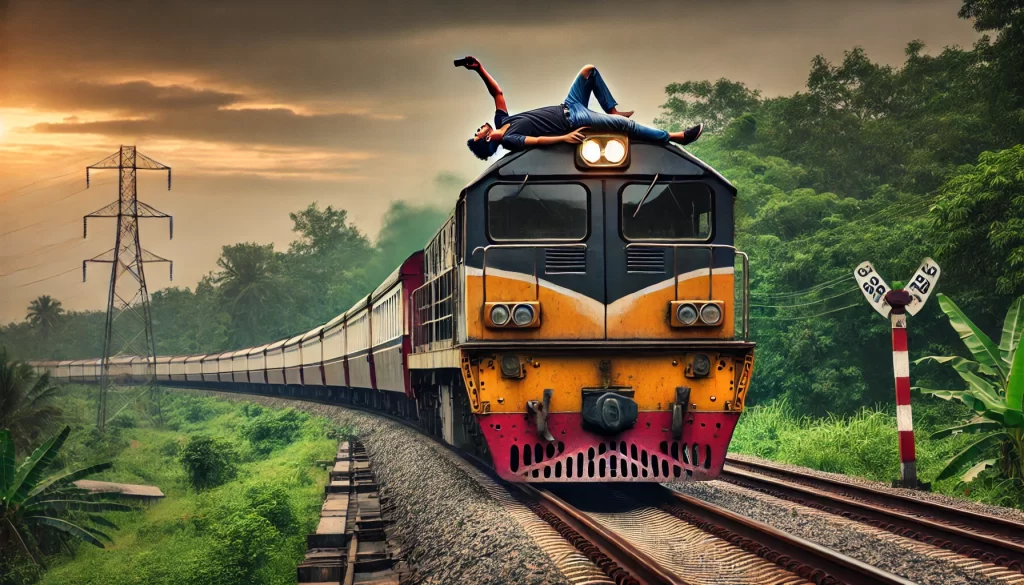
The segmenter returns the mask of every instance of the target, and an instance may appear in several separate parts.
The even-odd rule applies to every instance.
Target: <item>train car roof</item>
[[[300,334],[290,338],[284,343],[285,347],[289,347],[295,345],[301,341],[304,334]]]
[[[322,325],[302,335],[300,341],[304,342],[308,340],[313,337],[318,336],[325,327],[325,325]]]
[[[352,306],[349,310],[345,312],[346,317],[351,316],[355,313],[366,308],[370,301],[370,295],[366,295],[368,296],[363,297]]]
[[[187,356],[185,360],[186,362],[195,361],[203,361],[207,356],[207,354],[201,354],[203,355],[199,355]]]
[[[329,321],[324,325],[324,329],[331,329],[343,321],[345,320],[346,314],[342,313]]]
[[[248,351],[247,355],[251,355],[261,353],[267,349],[270,344],[264,344],[257,347],[252,348]]]
[[[559,144],[532,148],[504,155],[463,188],[460,199],[465,196],[465,190],[493,175],[522,178],[531,173],[538,175],[582,176],[635,175],[692,176],[710,176],[721,183],[736,196],[737,190],[731,182],[706,163],[674,143],[663,145],[630,140],[631,165],[624,170],[602,170],[586,171],[577,169],[575,165],[575,145]]]
[[[288,340],[288,338],[284,338],[272,343],[267,346],[267,351],[275,350],[283,346]]]
[[[156,356],[156,363],[169,363],[173,358],[172,356]]]
[[[232,353],[232,358],[249,355],[248,354],[252,348],[245,348],[247,349],[238,350]]]
[[[71,365],[83,365],[87,363],[94,363],[95,359],[94,358],[92,359],[85,359],[75,360],[71,362]]]
[[[181,356],[176,356],[172,357],[170,361],[173,363],[178,361],[185,362],[192,356],[183,355]]]

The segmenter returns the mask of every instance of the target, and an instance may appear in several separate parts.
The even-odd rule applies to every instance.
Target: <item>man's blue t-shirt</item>
[[[538,137],[545,136],[560,136],[568,133],[571,129],[569,121],[565,113],[563,104],[545,107],[519,113],[511,116],[503,110],[496,110],[494,121],[497,130],[507,123],[509,127],[502,139],[501,144],[506,150],[517,151],[525,149],[525,137],[532,136]]]

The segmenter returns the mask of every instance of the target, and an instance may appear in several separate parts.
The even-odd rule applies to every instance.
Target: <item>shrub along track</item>
[[[817,475],[806,474],[774,465],[730,458],[719,479],[740,486],[886,530],[963,556],[1003,567],[1009,572],[1024,573],[1024,524],[996,516],[979,513],[887,491],[856,483],[848,483]]]

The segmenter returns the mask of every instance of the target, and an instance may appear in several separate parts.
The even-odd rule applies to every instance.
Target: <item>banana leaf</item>
[[[0,430],[0,500],[5,500],[8,496],[8,491],[13,482],[15,474],[15,453],[14,442],[8,430]]]
[[[113,511],[131,511],[135,510],[131,506],[123,504],[108,502],[94,502],[77,500],[61,499],[47,500],[38,502],[34,502],[24,507],[25,510],[33,511],[42,510],[70,510],[96,512]]]
[[[1007,433],[997,433],[985,437],[967,447],[948,461],[943,469],[936,478],[936,481],[946,479],[955,475],[959,469],[968,464],[976,464],[979,458],[986,454],[986,452],[995,447],[1003,440],[1007,438]]]
[[[962,425],[951,427],[937,431],[930,436],[931,439],[937,439],[946,437],[951,435],[958,431],[965,433],[976,433],[1003,430],[1003,425],[995,421],[985,420],[983,421],[973,421]]]
[[[43,515],[31,515],[24,518],[27,523],[31,523],[45,525],[65,533],[100,548],[105,548],[103,543],[89,531],[69,522],[59,518],[55,518]]]
[[[913,361],[915,365],[928,361],[933,361],[940,364],[950,364],[956,371],[966,371],[977,372],[988,375],[997,376],[994,370],[975,361],[969,360],[959,356],[926,356]]]
[[[47,467],[52,463],[70,432],[70,426],[66,426],[59,434],[53,437],[38,448],[19,467],[9,490],[8,504],[19,505],[27,498],[28,494],[45,472]]]
[[[968,483],[972,481],[983,471],[989,467],[993,466],[997,463],[997,459],[987,459],[979,462],[973,466],[961,476],[961,482]]]
[[[88,514],[87,517],[92,523],[112,529],[117,530],[120,528],[115,524],[102,516],[95,514]]]
[[[1007,313],[1004,322],[999,348],[1003,360],[1009,367],[1013,362],[1013,356],[1019,344],[1022,331],[1024,331],[1024,305],[1024,296],[1020,296],[1014,301]]]
[[[978,362],[995,370],[1000,380],[1000,384],[1005,383],[1007,373],[999,349],[991,339],[972,322],[950,298],[940,293],[938,299],[941,307],[948,317],[951,325],[955,329],[966,346]]]
[[[1015,350],[1009,377],[1006,388],[1006,407],[1019,411],[1024,407],[1024,345],[1018,344]]]
[[[106,470],[112,468],[113,464],[108,462],[88,467],[59,476],[55,476],[46,480],[33,489],[28,495],[28,499],[43,493],[50,489],[51,487],[55,489],[72,483],[77,480]]]
[[[932,395],[938,398],[949,401],[958,400],[962,402],[967,406],[973,410],[976,402],[978,402],[970,392],[963,390],[932,389],[920,387],[912,387],[911,390],[916,390],[923,394]]]

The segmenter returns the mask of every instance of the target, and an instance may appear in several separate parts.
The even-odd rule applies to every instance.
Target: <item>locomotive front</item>
[[[504,157],[464,191],[452,220],[458,277],[455,337],[469,409],[475,417],[498,474],[512,481],[662,481],[672,478],[707,481],[719,475],[752,373],[754,344],[748,341],[747,256],[733,247],[735,187],[712,169],[678,147],[629,142],[624,136],[592,136],[580,146],[558,145]]]

